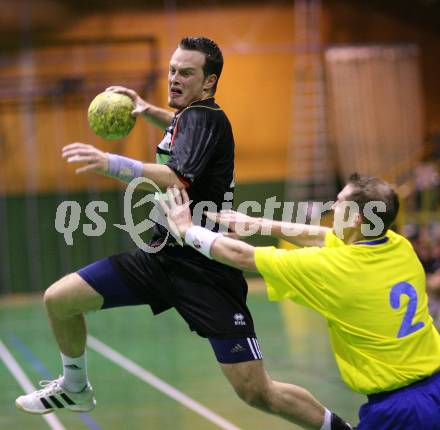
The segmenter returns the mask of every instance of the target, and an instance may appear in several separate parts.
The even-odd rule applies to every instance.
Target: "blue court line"
[[[50,372],[45,366],[33,353],[16,335],[12,333],[8,333],[7,337],[9,341],[16,349],[20,351],[25,358],[36,371],[45,378],[49,380],[55,379]],[[102,430],[100,426],[96,423],[90,415],[86,413],[78,413],[80,419],[92,430]]]

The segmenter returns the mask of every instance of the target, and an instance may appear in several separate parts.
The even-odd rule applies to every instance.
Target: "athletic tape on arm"
[[[109,159],[107,176],[113,177],[127,183],[131,182],[134,179],[143,176],[143,162],[122,156],[116,154],[108,153]]]

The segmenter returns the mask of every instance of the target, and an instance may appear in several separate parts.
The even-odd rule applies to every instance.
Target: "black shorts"
[[[188,324],[190,329],[203,337],[222,339],[255,338],[252,316],[246,304],[247,284],[241,271],[210,260],[189,247],[167,246],[157,253],[147,253],[139,249],[119,254],[92,264],[78,271],[81,277],[105,298],[103,308],[131,305],[148,304],[155,315],[174,307]]]

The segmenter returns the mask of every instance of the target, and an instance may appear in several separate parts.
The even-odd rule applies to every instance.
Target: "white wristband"
[[[195,249],[208,258],[211,259],[210,250],[213,243],[219,236],[222,236],[222,234],[214,232],[202,227],[198,226],[192,226],[186,231],[185,238],[185,243]]]
[[[331,419],[332,413],[326,408],[325,407],[325,412],[324,421],[320,430],[331,430]]]

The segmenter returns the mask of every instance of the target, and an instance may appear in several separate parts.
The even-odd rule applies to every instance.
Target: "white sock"
[[[323,424],[320,430],[331,430],[331,411],[329,411],[326,407],[325,411],[325,415]]]
[[[61,353],[61,355],[63,366],[63,377],[62,386],[69,391],[74,392],[79,392],[83,390],[86,386],[88,382],[87,373],[86,353],[84,352],[81,356],[74,358],[69,357]]]

